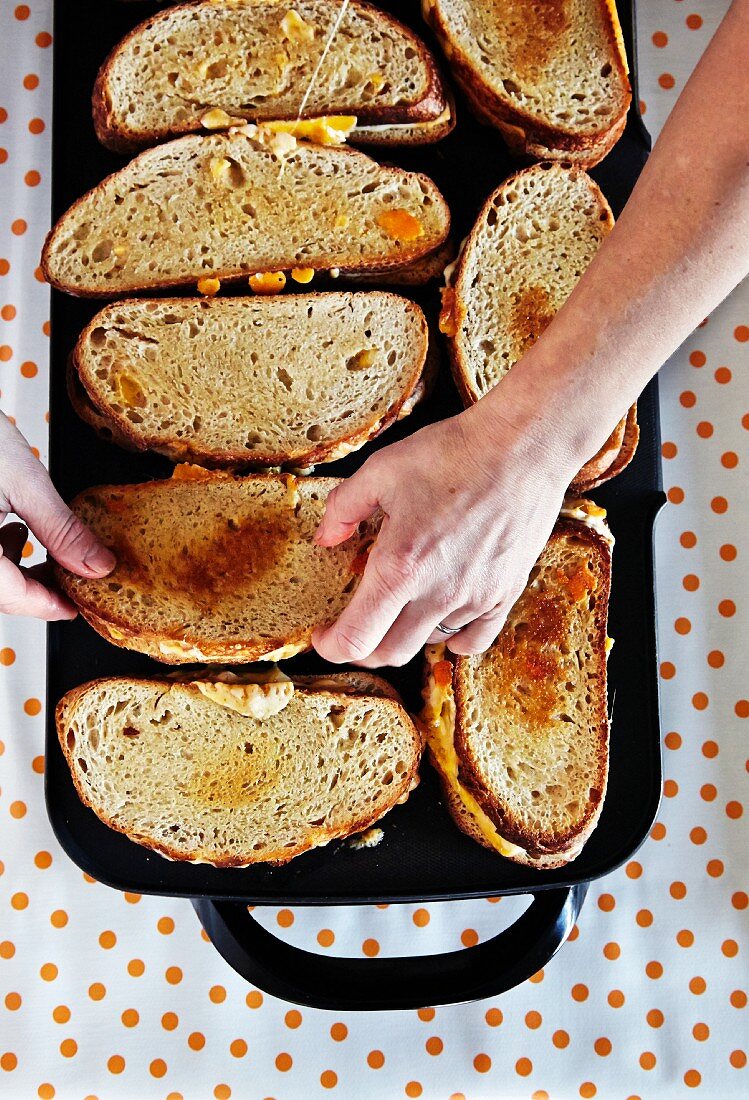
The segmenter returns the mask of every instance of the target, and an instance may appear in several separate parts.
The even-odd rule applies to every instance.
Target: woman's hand
[[[444,641],[455,654],[482,653],[494,641],[552,530],[567,486],[580,466],[554,442],[554,434],[539,439],[539,424],[516,417],[514,425],[504,419],[498,401],[485,399],[465,412],[373,454],[358,472],[335,488],[328,498],[326,512],[315,539],[321,546],[335,546],[351,536],[359,523],[380,507],[386,515],[358,589],[336,623],[315,632],[314,646],[323,657],[335,663],[352,662],[368,667],[405,664],[427,642]],[[439,624],[461,630],[449,639],[434,628]]]
[[[115,557],[70,510],[57,493],[44,467],[31,451],[25,439],[4,415],[0,412],[0,525],[11,511],[22,518],[39,541],[56,561],[79,576],[100,577],[110,572],[115,566]],[[47,565],[25,569],[16,565],[11,547],[16,535],[18,524],[9,524],[0,528],[0,613],[32,616],[46,620],[73,619],[77,613],[73,604],[47,585]]]

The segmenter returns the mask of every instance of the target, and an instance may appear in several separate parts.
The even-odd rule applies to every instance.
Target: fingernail
[[[116,564],[116,557],[109,549],[100,545],[96,545],[84,558],[82,564],[91,572],[102,574],[107,574],[113,570]]]

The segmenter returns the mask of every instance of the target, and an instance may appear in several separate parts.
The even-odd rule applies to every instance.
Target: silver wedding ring
[[[448,627],[442,624],[437,624],[435,630],[440,632],[448,636],[451,636],[459,633],[462,627],[458,628],[454,628]]]

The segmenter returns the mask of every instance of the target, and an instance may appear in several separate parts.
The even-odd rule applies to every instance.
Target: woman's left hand
[[[386,514],[360,583],[349,605],[334,624],[314,632],[314,646],[325,659],[335,663],[351,662],[367,667],[406,664],[426,642],[444,641],[455,654],[484,652],[497,636],[512,605],[519,596],[557,518],[566,488],[582,462],[565,453],[559,434],[539,426],[536,407],[526,421],[516,413],[513,425],[504,416],[494,393],[466,411],[373,454],[357,473],[332,490],[315,540],[322,546],[335,546],[349,538],[361,522],[379,507]],[[438,624],[461,630],[448,638],[435,629]]]

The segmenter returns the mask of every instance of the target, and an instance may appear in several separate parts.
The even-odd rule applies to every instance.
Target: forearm
[[[483,398],[484,414],[511,422],[542,439],[553,433],[560,459],[578,467],[602,445],[611,430],[663,363],[699,323],[749,271],[749,0],[736,0],[682,94],[618,223],[548,329],[499,387]]]

